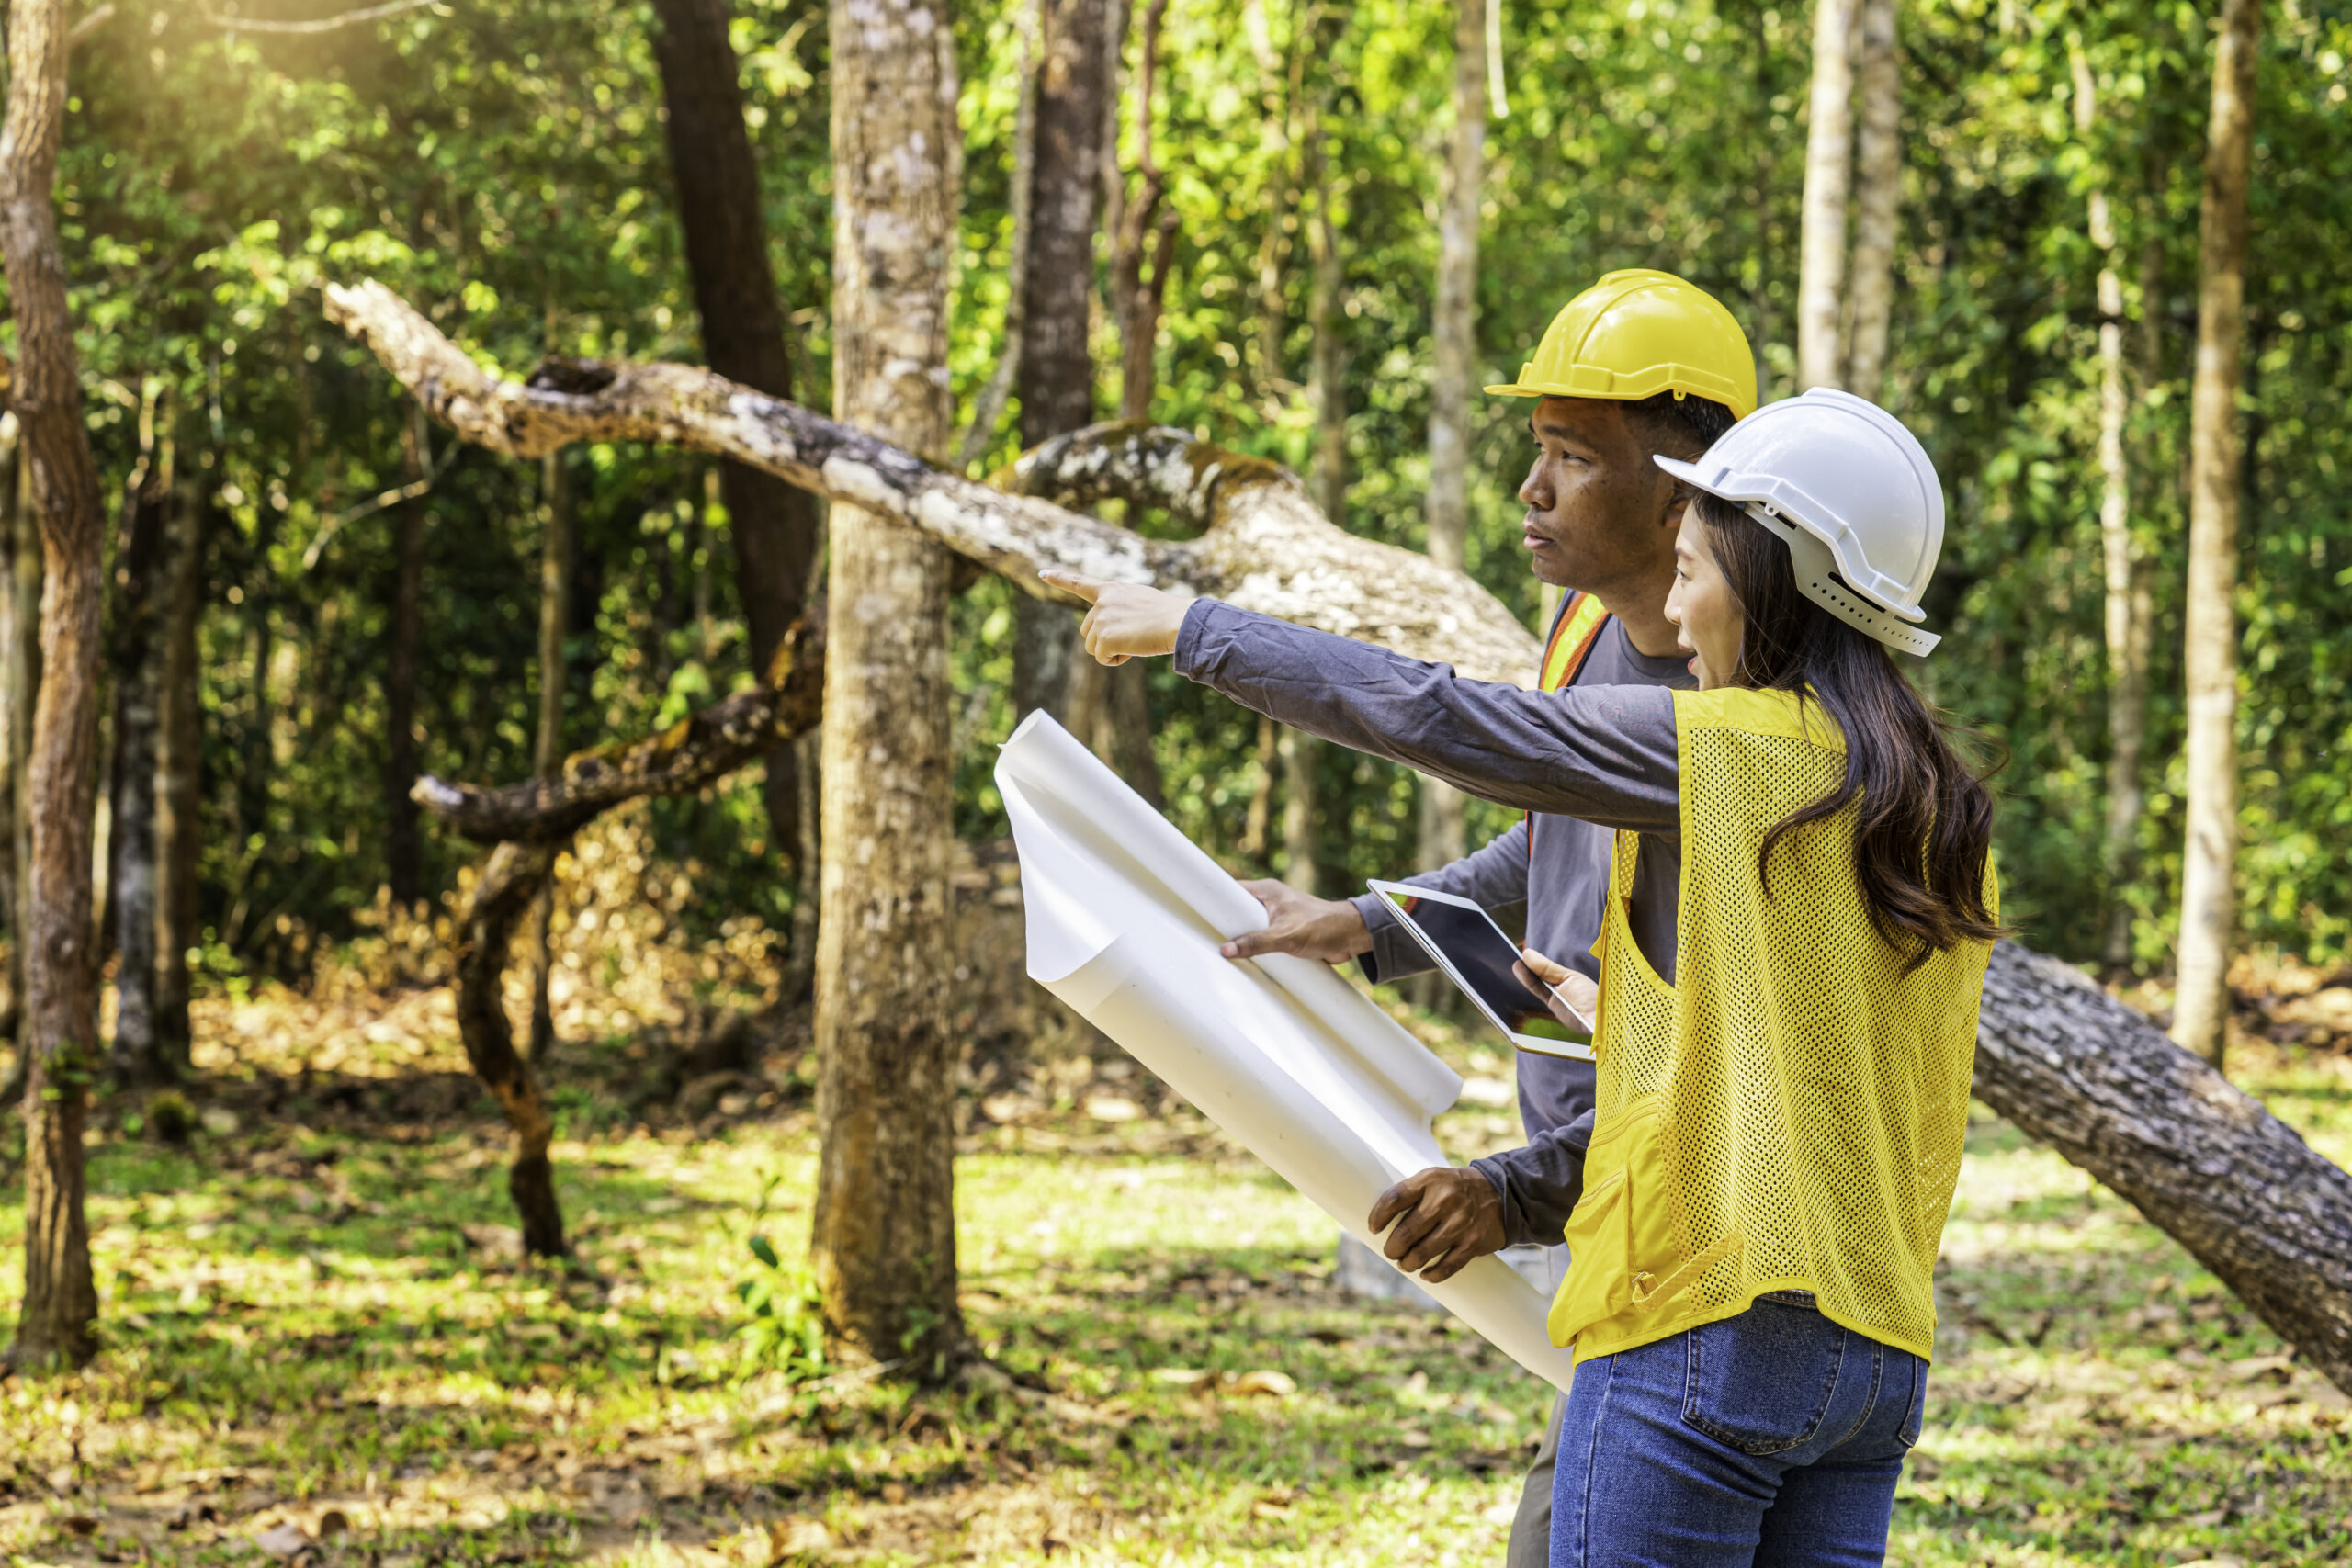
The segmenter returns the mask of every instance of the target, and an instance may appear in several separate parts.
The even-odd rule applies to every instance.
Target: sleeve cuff
[[[1219,601],[1199,597],[1187,607],[1181,626],[1172,659],[1174,670],[1184,678],[1198,681],[1206,660],[1201,644],[1211,638],[1208,625],[1216,610],[1223,607]]]

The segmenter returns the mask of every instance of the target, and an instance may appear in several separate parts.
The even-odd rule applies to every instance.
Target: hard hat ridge
[[[1766,407],[1734,427],[1695,463],[1657,457],[1660,468],[1694,487],[1735,504],[1790,543],[1798,586],[1824,608],[1888,646],[1923,657],[1940,638],[1912,625],[1925,619],[1919,601],[1939,558],[1944,523],[1943,494],[1931,460],[1909,430],[1881,408],[1847,391],[1819,388]]]

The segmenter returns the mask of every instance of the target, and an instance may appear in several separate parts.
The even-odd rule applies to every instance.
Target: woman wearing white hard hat
[[[1105,661],[1173,651],[1180,671],[1295,728],[1408,764],[1505,807],[1577,816],[1617,829],[1598,988],[1599,1111],[1566,1240],[1573,1260],[1550,1314],[1554,1340],[1577,1350],[1555,1476],[1552,1557],[1560,1568],[1880,1562],[1902,1458],[1918,1435],[1934,1329],[1932,1270],[1961,1157],[1981,986],[1997,920],[1988,794],[1891,656],[1931,650],[1920,601],[1941,547],[1942,494],[1926,452],[1892,415],[1844,392],[1817,390],[1751,414],[1693,464],[1659,462],[1690,486],[1669,604],[1701,689],[1579,687],[1551,694],[1460,680],[1448,669],[1213,603],[1048,574],[1094,603],[1083,635]],[[1566,989],[1568,972],[1531,952],[1532,976]]]

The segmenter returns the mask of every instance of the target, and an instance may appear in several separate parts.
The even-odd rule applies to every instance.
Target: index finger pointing
[[[1041,580],[1058,589],[1075,595],[1090,604],[1096,602],[1104,584],[1102,581],[1090,578],[1065,568],[1056,566],[1043,569],[1037,573]]]

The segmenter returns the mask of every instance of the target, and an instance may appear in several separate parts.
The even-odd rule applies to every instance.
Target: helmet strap
[[[1747,514],[1784,540],[1790,548],[1795,581],[1801,592],[1837,618],[1897,651],[1923,658],[1941,641],[1940,636],[1906,624],[1853,591],[1837,575],[1835,558],[1826,542],[1757,501],[1742,504]]]

